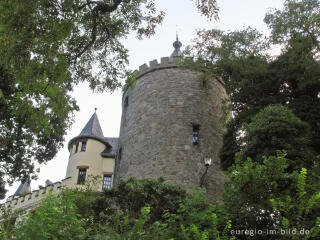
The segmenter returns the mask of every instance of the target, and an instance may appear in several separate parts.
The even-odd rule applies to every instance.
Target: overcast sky
[[[176,30],[178,30],[179,38],[183,45],[182,48],[190,43],[196,36],[196,29],[207,29],[218,28],[224,30],[234,30],[249,26],[254,27],[268,35],[268,30],[263,21],[264,15],[272,8],[282,9],[283,0],[217,0],[220,8],[219,17],[219,21],[214,21],[210,22],[199,14],[195,7],[194,1],[190,0],[156,0],[156,6],[167,14],[161,26],[157,27],[155,35],[151,39],[137,40],[133,34],[123,41],[124,44],[129,50],[130,69],[137,69],[141,65],[155,59],[159,61],[161,57],[169,56],[173,50],[172,44],[175,40]],[[94,94],[88,88],[86,84],[82,84],[74,88],[73,96],[75,97],[80,108],[79,112],[75,113],[75,121],[72,127],[66,134],[64,146],[53,160],[40,167],[39,180],[32,182],[32,190],[38,189],[38,185],[44,185],[45,180],[49,179],[53,182],[61,180],[65,177],[69,154],[67,147],[68,141],[79,134],[91,116],[94,112],[94,107],[98,108],[97,113],[105,137],[118,137],[121,117],[121,90],[113,93]],[[12,195],[20,183],[14,183],[9,189],[7,196]]]

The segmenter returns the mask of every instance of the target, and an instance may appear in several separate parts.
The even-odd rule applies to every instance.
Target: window
[[[78,149],[79,143],[76,143],[76,146],[75,153],[79,152],[78,151]]]
[[[86,142],[82,142],[81,151],[82,152],[86,151]]]
[[[198,146],[199,144],[199,135],[200,125],[198,124],[193,124],[193,136],[192,141],[194,146]]]
[[[104,175],[103,177],[102,190],[111,188],[112,184],[112,176],[110,175]]]
[[[79,169],[78,179],[77,184],[84,184],[86,176],[86,173],[87,169],[83,168],[85,169]]]
[[[124,104],[124,107],[128,107],[129,103],[128,96],[126,96]]]
[[[120,148],[118,154],[118,160],[121,160],[122,156],[122,148]]]

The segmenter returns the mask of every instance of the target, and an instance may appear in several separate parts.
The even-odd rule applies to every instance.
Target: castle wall
[[[204,186],[206,187],[210,195],[217,196],[221,191],[225,178],[220,169],[219,164],[218,152],[222,144],[223,127],[220,120],[222,105],[222,100],[227,98],[223,83],[213,79],[207,83],[209,87],[205,87],[200,79],[200,74],[189,70],[183,70],[179,68],[177,62],[179,58],[176,58],[174,62],[169,62],[169,58],[162,58],[159,65],[156,60],[150,62],[150,67],[145,64],[140,67],[135,88],[127,90],[123,97],[123,106],[119,142],[119,150],[116,167],[115,181],[133,176],[139,178],[156,178],[162,176],[169,182],[178,184],[189,190],[200,184],[200,179],[205,170],[203,159],[210,156],[214,162],[209,169]],[[193,146],[193,125],[200,125],[199,146]]]
[[[71,187],[72,183],[71,178],[66,178],[60,182],[60,181],[50,185],[31,192],[24,195],[14,196],[9,197],[4,205],[6,209],[7,208],[11,208],[13,210],[22,209],[28,211],[30,211],[40,206],[42,202],[43,198],[45,198],[49,192],[51,192],[57,194],[59,193],[62,187]]]

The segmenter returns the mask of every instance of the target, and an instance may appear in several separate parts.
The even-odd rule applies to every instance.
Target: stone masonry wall
[[[63,180],[49,185],[40,189],[32,191],[31,193],[28,193],[24,195],[12,196],[8,197],[7,201],[3,204],[2,205],[6,208],[10,208],[11,210],[15,210],[20,209],[24,210],[27,212],[31,211],[41,205],[42,201],[47,195],[50,191],[54,194],[58,194],[61,190],[61,188],[67,187],[71,187],[71,177],[64,179]]]
[[[218,153],[222,143],[223,127],[220,120],[221,114],[222,102],[227,96],[223,84],[217,80],[209,81],[207,89],[199,79],[200,74],[179,68],[177,63],[180,58],[176,58],[172,63],[168,58],[162,58],[160,64],[155,60],[150,62],[149,67],[145,64],[140,67],[138,74],[136,86],[132,89],[128,89],[123,97],[123,107],[119,143],[119,151],[121,151],[116,162],[115,182],[133,176],[139,178],[156,178],[162,176],[169,182],[178,184],[189,190],[200,185],[200,179],[205,170],[203,157],[211,157],[213,161],[206,176],[204,185],[207,189],[209,196],[217,197],[221,190],[226,179],[221,170]],[[194,146],[192,140],[193,124],[200,124],[200,133],[199,146]]]

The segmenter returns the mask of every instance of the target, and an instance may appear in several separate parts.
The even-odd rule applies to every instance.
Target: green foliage
[[[272,31],[271,36],[273,42],[278,43],[287,43],[288,41],[297,37],[297,35],[301,35],[310,39],[313,43],[314,47],[318,50],[320,49],[319,41],[320,35],[319,36],[320,30],[319,26],[320,18],[319,12],[320,10],[320,2],[317,0],[287,0],[284,2],[284,6],[283,10],[273,10],[267,14],[264,20]]]
[[[223,144],[220,154],[222,168],[227,169],[230,180],[225,186],[222,209],[227,219],[231,220],[232,230],[259,229],[308,229],[313,234],[302,236],[275,235],[251,236],[246,235],[236,236],[243,239],[318,239],[320,230],[319,225],[319,160],[316,156],[320,153],[320,93],[319,32],[320,21],[319,12],[320,6],[318,0],[285,0],[284,10],[274,10],[266,16],[265,21],[272,30],[271,37],[265,37],[256,30],[249,28],[240,31],[226,32],[214,29],[199,32],[198,37],[186,53],[193,56],[196,60],[187,59],[183,65],[193,70],[203,72],[203,78],[207,81],[214,78],[223,79],[229,97],[233,116],[227,124],[227,130],[224,135]],[[282,53],[270,57],[269,50],[281,43]],[[285,150],[285,153],[277,150]]]
[[[286,198],[282,197],[282,199],[278,198],[271,198],[270,200],[275,214],[280,221],[280,224],[276,225],[278,229],[298,229],[296,230],[307,229],[310,233],[303,239],[315,239],[320,237],[319,215],[320,211],[319,202],[320,204],[320,199],[319,182],[316,183],[312,182],[307,182],[308,175],[307,174],[307,169],[302,168],[297,178],[296,194],[292,196],[287,195]],[[310,170],[318,174],[320,170],[316,170],[316,165]],[[317,191],[313,191],[312,185],[318,187]],[[318,182],[320,179],[319,175],[318,176]]]
[[[0,217],[0,239],[2,240],[13,239],[16,233],[16,229],[15,225],[16,221],[19,217],[19,215],[23,214],[23,212],[22,210],[16,211],[13,212],[10,208],[8,209],[3,206],[5,205],[2,205],[0,209],[1,216]]]
[[[213,18],[217,20],[218,18],[218,14],[219,8],[216,0],[193,0],[196,4],[198,9],[201,13],[203,15],[209,18],[209,20],[213,20],[211,19]]]
[[[127,92],[125,91],[129,88],[133,89],[134,88],[137,81],[137,77],[136,79],[137,75],[135,73],[131,73],[129,72],[125,75],[127,75],[126,82],[125,80],[125,84],[122,88],[122,92]]]
[[[225,190],[223,194],[224,206],[232,222],[233,229],[260,229],[273,228],[273,224],[278,220],[272,217],[273,211],[272,207],[269,201],[270,198],[276,196],[280,198],[286,195],[290,195],[291,191],[290,186],[293,181],[294,175],[292,174],[284,173],[287,166],[285,154],[279,152],[277,157],[271,156],[269,158],[264,157],[263,163],[258,163],[250,159],[243,161],[238,154],[237,156],[235,164],[230,167],[228,175],[230,182],[225,185]]]
[[[137,38],[149,37],[155,33],[155,29],[162,21],[165,15],[163,11],[157,11],[154,0],[101,0],[93,1],[77,0],[73,1],[67,0],[56,1],[38,0],[23,1],[17,0],[10,1],[0,1],[0,111],[0,160],[1,170],[7,174],[10,182],[18,179],[25,180],[34,173],[34,163],[44,163],[52,159],[63,144],[65,131],[72,125],[74,111],[80,110],[71,95],[74,86],[80,82],[87,82],[93,91],[112,91],[121,86],[120,80],[127,78],[128,68],[128,51],[122,43],[122,39],[126,37],[130,32],[136,34]],[[197,9],[205,16],[216,18],[218,9],[216,0],[195,0]],[[129,74],[129,86],[133,84],[133,76]]]
[[[235,153],[239,151],[241,142],[239,142],[244,126],[249,125],[254,116],[264,108],[270,105],[280,104],[288,107],[298,118],[309,124],[311,133],[309,146],[315,154],[320,154],[320,127],[319,123],[320,97],[319,31],[320,21],[319,12],[320,6],[318,0],[285,0],[284,10],[274,10],[266,15],[265,21],[272,30],[272,34],[268,37],[249,27],[243,30],[231,32],[225,32],[216,29],[199,32],[197,38],[187,52],[195,57],[196,61],[186,60],[184,65],[191,69],[202,72],[205,79],[221,78],[224,82],[230,101],[233,117],[227,125],[227,130],[224,137],[224,141],[220,156],[223,168],[228,168],[234,161]],[[278,56],[270,57],[270,49],[280,43],[283,50]],[[278,149],[287,149],[281,144]],[[310,158],[309,154],[305,154],[304,158]],[[269,153],[259,151],[261,155]],[[291,151],[288,151],[288,158],[290,158]],[[313,165],[311,161],[307,167]]]
[[[213,239],[229,240],[234,238],[228,236],[232,223],[226,219],[226,214],[220,204],[208,204],[205,191],[193,191],[190,195],[177,186],[164,183],[163,179],[154,180],[144,179],[138,180],[132,178],[122,182],[117,186],[102,193],[95,192],[90,187],[71,190],[66,188],[57,196],[50,194],[46,197],[41,206],[26,216],[14,226],[15,218],[10,214],[2,215],[1,226],[3,239],[83,239],[102,240],[111,239],[136,240],[140,239],[151,240],[173,239],[177,240],[196,239],[200,240]]]
[[[129,220],[128,216],[122,216],[118,211],[114,217],[115,219],[113,225],[105,224],[100,224],[99,229],[92,238],[96,240],[103,239],[121,240],[124,239],[132,240],[149,239],[153,239],[149,232],[148,228],[145,227],[148,219],[150,211],[150,207],[144,207],[141,212],[140,216],[131,224],[130,220]]]
[[[228,236],[229,231],[231,227],[231,223],[224,219],[222,210],[219,205],[212,206],[206,202],[205,191],[200,192],[194,191],[189,195],[178,204],[178,202],[175,210],[169,209],[165,210],[162,216],[152,216],[152,212],[159,212],[158,208],[162,209],[165,207],[157,204],[152,207],[145,207],[133,214],[129,215],[123,214],[123,210],[116,207],[117,211],[113,216],[113,221],[106,221],[101,218],[99,222],[95,224],[96,230],[92,235],[92,239],[139,239],[152,240],[173,239],[177,240],[196,239],[200,240],[209,239],[235,239]],[[174,196],[167,195],[166,198],[169,200],[174,201]],[[137,182],[151,180],[135,180],[131,179],[130,182],[136,181]],[[126,193],[134,192],[136,190],[132,189]],[[146,191],[146,195],[144,201],[148,199]]]
[[[311,139],[312,140],[311,145],[318,155],[320,152],[320,125],[318,124],[319,120],[320,102],[320,80],[319,82],[320,74],[320,64],[312,52],[312,44],[308,39],[298,36],[290,42],[290,45],[285,53],[278,57],[274,62],[270,63],[270,74],[272,78],[279,79],[281,86],[279,90],[278,96],[282,99],[282,103],[287,105],[297,117],[306,122],[310,125],[312,134]]]
[[[232,222],[232,229],[270,229],[275,229],[280,231],[280,229],[295,229],[299,230],[303,229],[310,230],[310,234],[302,237],[309,239],[315,239],[320,236],[317,218],[320,212],[319,206],[319,186],[320,174],[318,166],[314,165],[310,171],[318,177],[312,180],[311,174],[308,176],[306,168],[302,168],[299,175],[297,172],[287,173],[288,162],[284,153],[278,152],[277,156],[265,157],[262,163],[249,159],[244,161],[238,154],[235,164],[228,170],[230,181],[226,186],[223,194],[224,206],[227,216]],[[263,235],[260,239],[295,239],[296,236],[282,236],[279,234],[274,236],[268,235]],[[255,239],[255,235],[248,239]],[[316,238],[309,238],[312,236]]]
[[[289,170],[295,169],[299,169],[303,167],[309,167],[313,166],[313,157],[315,161],[315,157],[314,154],[310,148],[310,141],[311,135],[309,126],[294,115],[291,110],[281,105],[272,105],[263,109],[253,117],[251,121],[244,129],[244,136],[240,137],[241,145],[241,153],[244,159],[251,158],[261,162],[262,160],[262,156],[276,155],[277,150],[286,150],[289,167]]]
[[[163,177],[156,180],[152,179],[147,179],[137,180],[134,178],[130,178],[127,180],[121,180],[114,188],[105,190],[100,198],[98,198],[92,207],[93,207],[96,216],[103,216],[112,222],[112,218],[108,219],[115,214],[117,209],[121,211],[121,213],[127,216],[135,218],[139,216],[142,209],[146,206],[152,207],[149,218],[151,222],[161,219],[164,212],[176,212],[179,204],[183,202],[186,197],[186,191],[175,185],[165,184]]]
[[[34,172],[34,162],[42,163],[52,159],[63,144],[65,131],[71,126],[73,119],[73,112],[79,108],[70,94],[76,84],[86,81],[92,90],[96,91],[113,90],[120,86],[119,79],[125,76],[128,60],[128,51],[121,43],[121,39],[131,31],[136,32],[138,38],[148,37],[154,34],[156,26],[162,21],[164,16],[163,12],[157,12],[153,0],[143,1],[138,0],[126,1],[122,0],[108,1],[104,0],[94,1],[72,1],[68,0],[56,1],[39,0],[25,1],[0,1],[0,93],[0,161],[2,170],[6,173],[11,181],[18,179],[25,179]]]
[[[206,194],[205,190],[199,191],[194,190],[179,207],[177,213],[165,213],[165,222],[157,228],[159,231],[159,239],[173,239],[177,240],[192,239],[222,239],[235,239],[229,236],[229,232],[231,228],[231,222],[226,219],[226,215],[223,208],[218,204],[209,204],[206,199]]]
[[[17,223],[17,231],[14,239],[28,240],[39,239],[43,240],[48,239],[64,239],[68,240],[85,239],[85,234],[84,223],[82,219],[78,219],[77,214],[77,209],[74,203],[74,194],[70,191],[67,192],[69,193],[65,192],[65,196],[60,198],[51,194],[50,194],[43,200],[42,205],[33,212],[29,213],[27,217],[22,219],[22,221]]]

